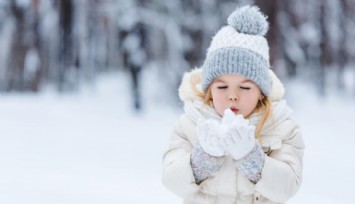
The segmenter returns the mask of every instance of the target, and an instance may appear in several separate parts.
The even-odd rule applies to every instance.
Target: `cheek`
[[[220,104],[223,99],[223,95],[219,93],[212,93],[212,99],[215,106],[219,104]]]
[[[243,107],[246,112],[250,113],[257,107],[259,100],[260,96],[256,94],[249,94],[245,95],[242,99],[241,97],[241,101],[240,101]]]
[[[225,108],[226,104],[225,95],[221,93],[213,93],[212,91],[212,97],[213,105],[217,112],[221,115],[222,115],[226,107]]]

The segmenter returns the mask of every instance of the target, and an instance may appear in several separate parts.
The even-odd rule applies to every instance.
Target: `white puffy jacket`
[[[273,81],[272,91],[270,96],[273,106],[272,118],[265,124],[262,131],[260,143],[264,151],[267,156],[262,171],[261,179],[255,184],[249,181],[242,173],[238,172],[234,165],[231,157],[227,155],[223,165],[217,172],[198,185],[195,182],[190,163],[190,156],[192,148],[197,145],[196,128],[196,124],[197,120],[210,118],[221,119],[213,108],[203,104],[202,100],[197,93],[201,79],[201,69],[197,69],[185,74],[179,90],[180,97],[185,104],[184,108],[185,112],[177,121],[173,129],[170,140],[168,149],[164,155],[163,160],[163,171],[162,180],[165,186],[174,193],[184,199],[184,204],[213,204],[272,203],[284,203],[295,194],[301,185],[302,176],[303,153],[305,148],[298,125],[290,118],[291,110],[283,99],[284,91],[283,86],[277,77],[270,71]],[[249,118],[252,123],[256,124],[260,117],[259,115],[255,114]]]

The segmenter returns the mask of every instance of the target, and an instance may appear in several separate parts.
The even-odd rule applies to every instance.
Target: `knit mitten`
[[[265,155],[261,147],[257,142],[255,146],[251,152],[243,158],[239,160],[235,160],[234,162],[237,169],[245,175],[248,179],[254,183],[257,183],[261,178],[261,174],[265,159]]]
[[[198,146],[192,149],[191,157],[191,160],[190,160],[194,177],[195,177],[196,183],[199,184],[203,181],[206,180],[208,176],[209,176],[218,170],[222,165],[224,161],[224,157],[218,157],[207,154],[200,146]]]

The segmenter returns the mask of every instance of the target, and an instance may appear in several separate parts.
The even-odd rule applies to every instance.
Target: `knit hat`
[[[264,36],[268,29],[268,23],[265,16],[260,12],[258,7],[243,6],[245,7],[237,8],[227,19],[228,24],[220,29],[213,38],[210,46],[207,51],[207,56],[202,67],[202,87],[203,91],[206,91],[211,82],[217,77],[226,74],[239,74],[251,80],[258,85],[264,95],[268,96],[270,94],[271,84],[271,78],[268,71],[270,66],[269,63],[269,49],[268,44]]]

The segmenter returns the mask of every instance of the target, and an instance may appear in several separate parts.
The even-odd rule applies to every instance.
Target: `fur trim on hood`
[[[180,99],[184,102],[190,101],[194,101],[198,99],[203,101],[203,99],[201,96],[203,93],[201,85],[202,79],[202,69],[196,68],[188,72],[186,72],[183,76],[181,84],[179,88],[179,95]]]
[[[179,96],[182,101],[186,103],[186,102],[191,101],[200,100],[204,101],[202,97],[203,93],[201,86],[202,76],[202,69],[200,68],[196,68],[188,72],[185,73],[182,79],[182,82],[179,88]],[[283,99],[285,90],[283,85],[281,82],[272,70],[268,70],[272,80],[271,94],[270,92],[269,98],[272,102],[277,101],[279,101]]]

